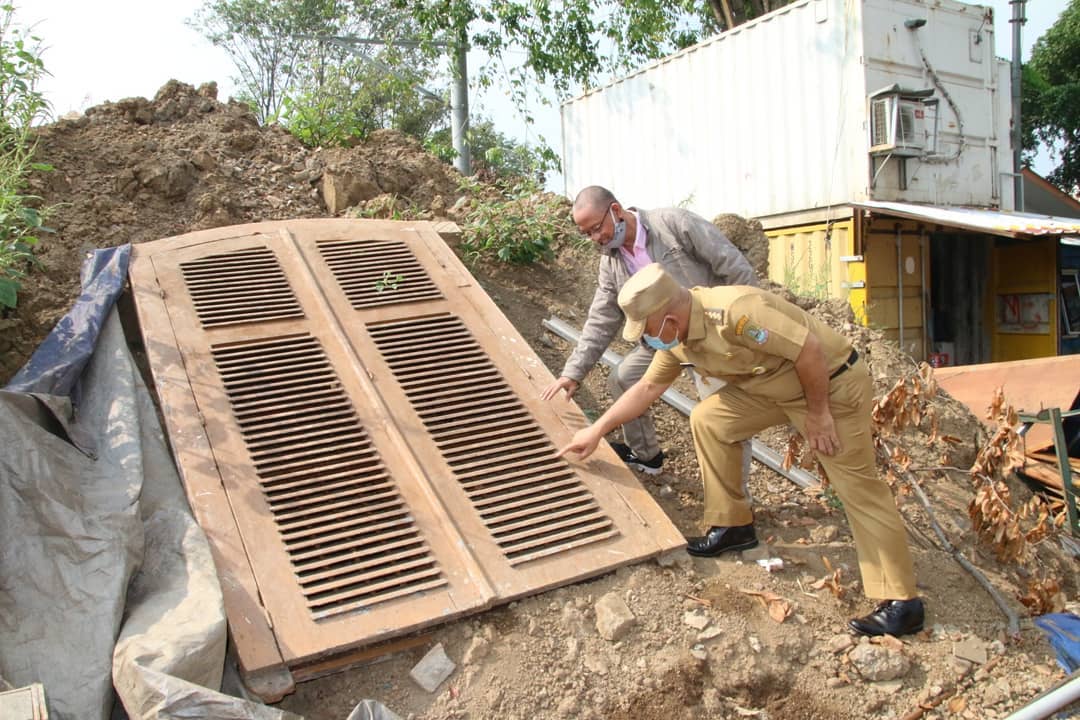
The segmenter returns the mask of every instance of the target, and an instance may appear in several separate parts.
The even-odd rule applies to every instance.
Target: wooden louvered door
[[[273,223],[218,229],[136,246],[131,275],[147,349],[173,446],[193,506],[215,549],[233,635],[244,670],[254,675],[290,668],[680,547],[683,538],[606,446],[585,466],[554,457],[556,448],[586,421],[572,405],[537,400],[551,375],[428,224],[338,220]]]

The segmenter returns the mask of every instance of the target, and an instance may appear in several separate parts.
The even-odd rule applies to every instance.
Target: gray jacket
[[[667,208],[647,211],[634,209],[647,232],[646,248],[653,261],[659,263],[684,287],[731,285],[758,285],[753,269],[745,257],[715,225],[698,215],[680,208]],[[625,319],[617,301],[617,294],[631,276],[619,249],[602,254],[599,265],[598,285],[576,348],[567,361],[561,375],[580,382],[595,365],[609,345]]]

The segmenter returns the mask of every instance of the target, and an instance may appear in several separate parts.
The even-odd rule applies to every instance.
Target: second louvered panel
[[[382,461],[318,341],[306,334],[213,347],[212,353],[238,425],[312,618],[320,620],[447,584]]]
[[[355,309],[360,309],[392,304],[442,299],[443,295],[406,244],[395,240],[322,240],[316,246],[342,291]]]
[[[450,313],[423,318],[367,325],[368,332],[459,483],[509,562],[515,565],[615,536],[618,532],[566,461],[557,457],[555,448],[462,322]]]

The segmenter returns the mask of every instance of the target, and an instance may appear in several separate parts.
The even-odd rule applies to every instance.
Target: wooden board
[[[603,447],[583,466],[553,456],[587,420],[573,405],[538,400],[552,375],[428,224],[356,220],[308,220],[221,228],[135,246],[130,273],[142,329],[170,438],[191,503],[214,548],[238,657],[246,679],[261,678],[267,698],[290,691],[291,669],[305,667],[497,604],[599,574],[683,546],[683,537],[608,446]]]

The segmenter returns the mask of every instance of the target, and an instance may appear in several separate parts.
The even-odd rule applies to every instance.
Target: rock
[[[713,639],[721,635],[723,630],[715,626],[708,627],[698,634],[697,639],[699,641],[705,641]]]
[[[430,693],[435,691],[441,683],[453,673],[455,665],[447,656],[441,643],[437,643],[410,672],[410,677],[425,690]]]
[[[1012,695],[1012,688],[1006,679],[1002,678],[997,681],[986,686],[983,691],[983,704],[987,706],[993,706],[1008,701]]]
[[[904,677],[910,670],[911,664],[907,657],[901,653],[889,648],[870,644],[860,644],[849,653],[848,658],[863,679],[874,681],[888,681]]]
[[[985,643],[976,636],[968,636],[961,641],[953,643],[953,653],[954,657],[966,660],[978,664],[985,664],[987,660],[987,651]]]
[[[832,653],[836,654],[847,650],[855,645],[855,640],[850,634],[838,634],[830,638],[827,643],[829,649]]]
[[[606,662],[601,658],[591,655],[587,655],[583,661],[584,667],[594,673],[601,676],[606,676],[609,670]]]
[[[636,621],[635,617],[619,594],[612,592],[605,595],[598,600],[593,608],[596,614],[596,627],[601,637],[612,642],[618,641],[624,638]]]
[[[700,644],[696,644],[691,648],[690,653],[694,658],[700,661],[705,661],[708,657],[708,653],[704,646]]]
[[[338,214],[362,201],[368,200],[375,197],[381,193],[379,186],[366,177],[359,176],[347,171],[340,171],[332,167],[327,167],[322,174],[322,191],[323,199],[328,211],[332,214]]]
[[[664,553],[656,558],[656,563],[662,567],[671,567],[673,566],[686,567],[692,564],[692,559],[684,549]]]
[[[903,680],[890,680],[892,681],[874,682],[870,685],[876,690],[884,694],[891,695],[898,693],[903,687]]]
[[[963,677],[970,673],[973,667],[973,663],[965,659],[953,657],[953,670],[959,677]]]
[[[824,544],[836,540],[839,535],[839,530],[837,526],[833,525],[816,526],[811,530],[810,535],[811,541],[816,544]]]
[[[830,677],[826,679],[826,686],[833,689],[845,686],[849,683],[843,678],[839,677]]]
[[[673,488],[669,484],[665,484],[658,490],[658,494],[663,498],[671,498],[676,494]]]
[[[491,645],[491,639],[482,635],[474,635],[465,650],[462,656],[462,663],[467,666],[475,664],[481,661],[488,655]]]
[[[697,630],[703,630],[710,622],[710,618],[704,611],[699,608],[684,613],[683,623]]]
[[[162,196],[169,199],[175,199],[185,196],[194,185],[197,179],[197,172],[195,167],[190,161],[177,159],[166,163],[152,161],[141,164],[134,169],[135,176],[142,185]]]
[[[753,651],[753,652],[757,653],[761,653],[762,646],[759,639],[755,636],[749,636],[748,643]]]

